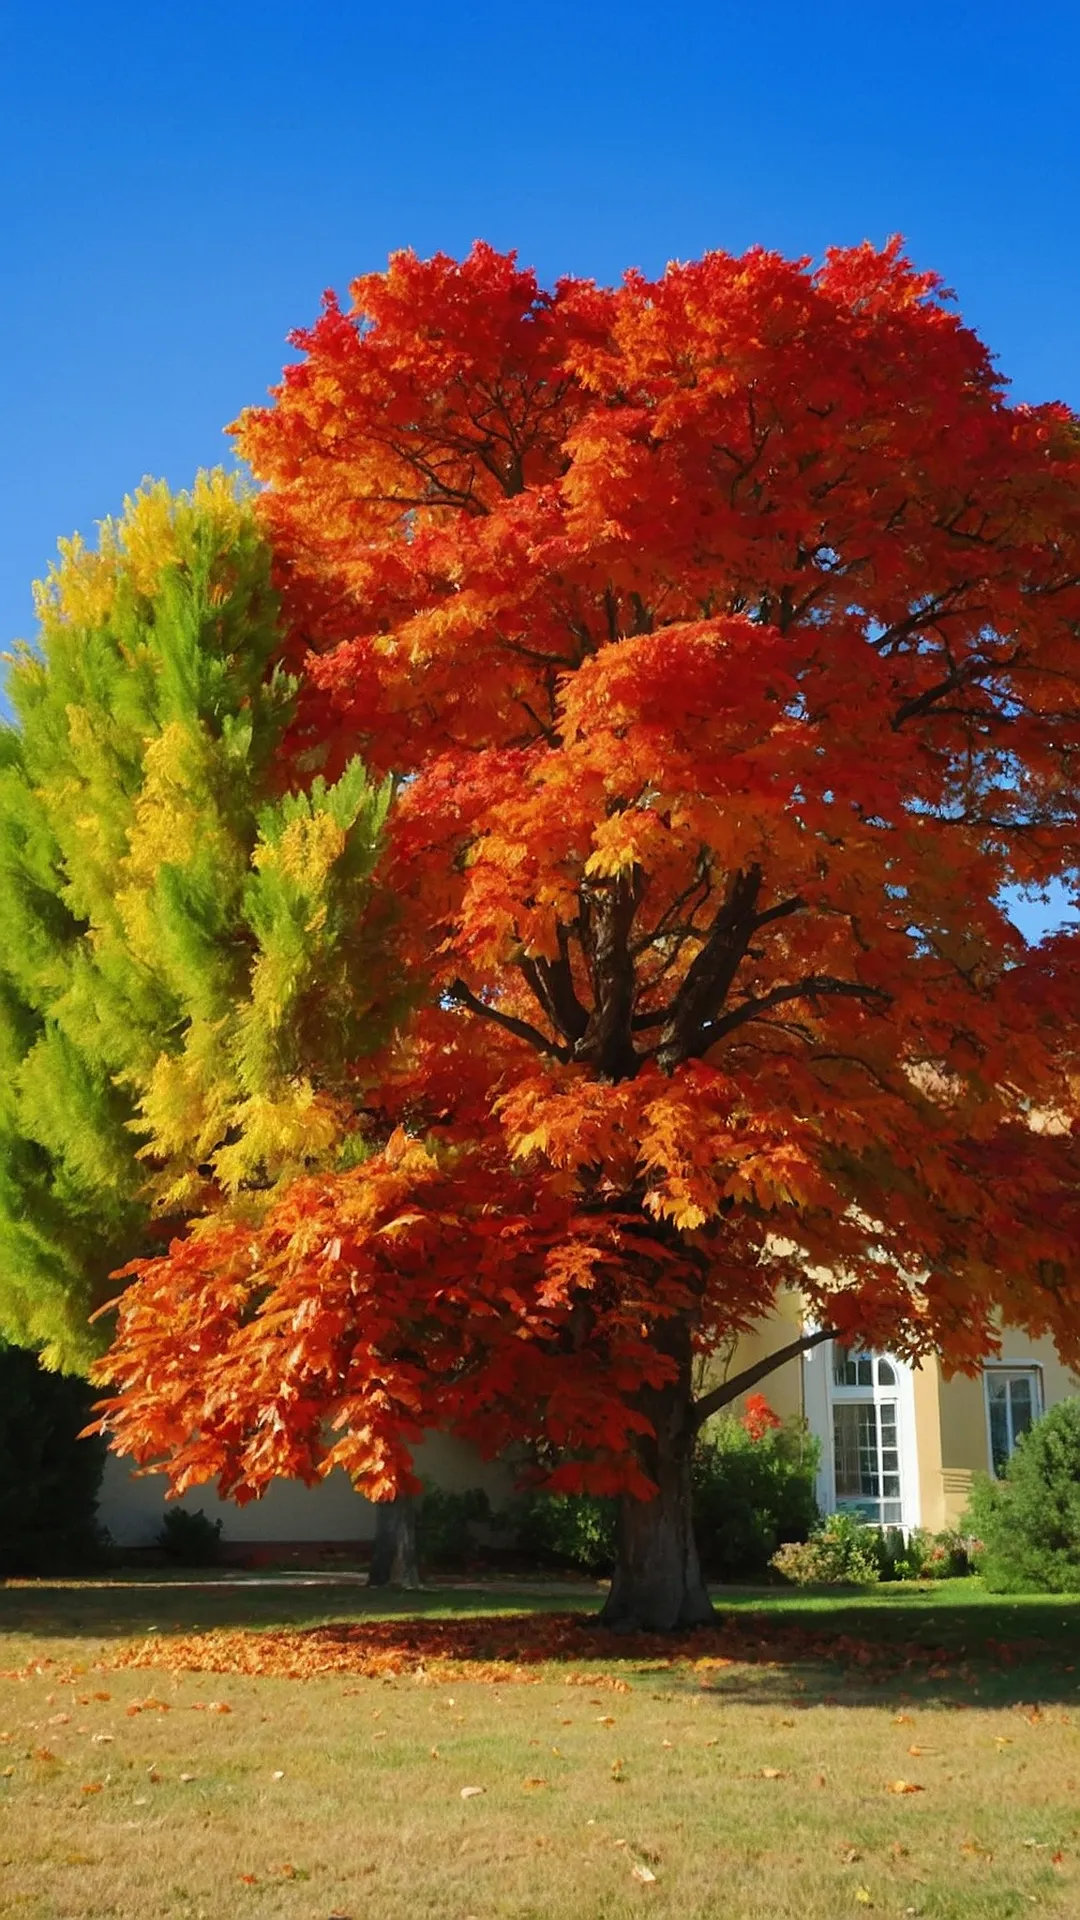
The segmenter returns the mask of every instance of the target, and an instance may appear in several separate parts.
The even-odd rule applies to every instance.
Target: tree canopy
[[[210,1474],[244,1498],[281,1471],[315,1475],[340,1462],[377,1497],[409,1487],[417,1435],[443,1425],[492,1449],[527,1438],[554,1467],[553,1482],[626,1494],[612,1621],[665,1626],[706,1609],[689,1523],[689,1448],[700,1421],[747,1377],[693,1399],[693,1358],[770,1314],[781,1288],[798,1288],[817,1331],[972,1368],[995,1344],[1001,1314],[1080,1359],[1077,1240],[1075,936],[1029,954],[1001,903],[1003,890],[1076,877],[1080,688],[1080,429],[1063,405],[1013,406],[986,350],[895,244],[831,251],[818,269],[765,252],[715,254],[610,288],[567,279],[549,293],[511,257],[478,245],[464,262],[403,254],[355,283],[347,312],[330,296],[269,404],[242,416],[237,443],[264,488],[255,502],[282,608],[274,660],[298,682],[279,762],[294,797],[346,777],[355,756],[399,785],[377,874],[396,907],[380,938],[384,966],[414,984],[419,1004],[367,1063],[355,1120],[369,1157],[279,1181],[257,1220],[219,1211],[126,1274],[104,1420],[120,1448],[167,1466],[178,1488]]]

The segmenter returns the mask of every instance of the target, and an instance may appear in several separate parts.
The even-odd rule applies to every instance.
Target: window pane
[[[868,1387],[873,1386],[872,1361],[868,1356],[859,1356],[856,1363],[857,1371],[857,1385]]]
[[[876,1483],[876,1425],[875,1408],[857,1403],[840,1403],[833,1408],[835,1474],[835,1493],[838,1500],[857,1500],[876,1493],[876,1484],[867,1486],[867,1478]]]
[[[1007,1397],[1007,1381],[1003,1375],[992,1373],[987,1375],[989,1399],[992,1405],[997,1402],[1004,1403]]]
[[[891,1386],[896,1384],[896,1378],[895,1371],[890,1361],[883,1358],[878,1362],[878,1384]]]
[[[995,1392],[995,1387],[1000,1383],[992,1382],[989,1405],[991,1454],[994,1474],[1002,1474],[1011,1452],[1008,1419],[1008,1410],[1003,1383],[1001,1392]]]
[[[859,1467],[861,1482],[861,1491],[864,1497],[875,1499],[880,1498],[877,1410],[872,1403],[858,1403],[856,1408],[859,1418]]]
[[[1014,1447],[1021,1435],[1027,1432],[1031,1425],[1034,1417],[1032,1382],[1030,1376],[1016,1376],[1009,1382],[1012,1423],[1012,1443]]]

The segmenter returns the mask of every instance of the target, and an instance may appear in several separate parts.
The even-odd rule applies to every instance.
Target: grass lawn
[[[415,1920],[583,1920],[649,1913],[681,1920],[827,1920],[861,1912],[958,1920],[1080,1914],[1080,1601],[999,1602],[969,1582],[867,1595],[723,1592],[719,1628],[685,1641],[606,1642],[583,1618],[597,1603],[583,1595],[437,1590],[391,1603],[349,1585],[267,1579],[256,1585],[188,1580],[0,1587],[0,1912],[6,1920],[271,1920]]]

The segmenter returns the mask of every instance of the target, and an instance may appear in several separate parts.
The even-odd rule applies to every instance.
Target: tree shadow
[[[516,1683],[551,1677],[597,1691],[650,1685],[655,1689],[794,1709],[830,1703],[999,1707],[1078,1704],[1077,1610],[1065,1599],[1000,1603],[980,1593],[969,1603],[935,1604],[933,1596],[777,1595],[720,1600],[715,1624],[685,1635],[614,1635],[596,1622],[594,1599],[570,1609],[564,1589],[545,1595],[499,1595],[491,1590],[376,1594],[314,1579],[309,1586],[231,1583],[8,1587],[0,1591],[0,1632],[38,1643],[79,1637],[118,1643],[101,1654],[105,1664],[304,1678],[329,1675]]]

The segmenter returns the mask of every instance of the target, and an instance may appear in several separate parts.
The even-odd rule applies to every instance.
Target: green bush
[[[1055,1405],[1022,1436],[1001,1480],[978,1476],[962,1526],[980,1542],[974,1559],[988,1590],[999,1593],[1080,1592],[1080,1399],[1073,1398]]]
[[[786,1579],[797,1585],[810,1584],[860,1586],[877,1583],[880,1578],[881,1537],[879,1532],[851,1513],[835,1513],[828,1516],[805,1542],[784,1544],[772,1557],[770,1565]]]
[[[806,1541],[820,1517],[814,1490],[820,1449],[801,1419],[766,1425],[726,1414],[713,1422],[699,1443],[693,1468],[695,1525],[703,1568],[709,1577],[722,1580],[752,1580],[764,1576],[778,1548],[785,1543]]]
[[[490,1526],[499,1524],[491,1510],[487,1495],[482,1489],[475,1488],[460,1492],[450,1492],[431,1484],[426,1484],[417,1511],[417,1552],[422,1564],[449,1568],[461,1566],[473,1555],[477,1544],[472,1531],[473,1522]]]
[[[169,1508],[154,1542],[176,1565],[188,1567],[204,1567],[219,1563],[222,1526],[221,1519],[211,1522],[200,1508],[193,1512],[183,1508]]]
[[[101,1562],[106,1540],[96,1522],[97,1500],[106,1453],[103,1441],[77,1438],[91,1417],[93,1393],[82,1380],[41,1370],[34,1353],[0,1345],[0,1573],[13,1575],[53,1572]]]
[[[539,1492],[527,1495],[515,1504],[511,1517],[518,1549],[543,1561],[580,1568],[591,1575],[604,1575],[613,1569],[616,1545],[617,1501],[597,1496]]]
[[[697,1443],[692,1470],[695,1529],[704,1572],[713,1579],[751,1580],[763,1577],[780,1542],[805,1540],[818,1518],[814,1487],[820,1448],[800,1419],[780,1423],[757,1396],[743,1420],[729,1413],[713,1421]],[[542,1560],[575,1567],[596,1576],[610,1572],[615,1560],[618,1502],[601,1496],[535,1493],[518,1501],[511,1515],[518,1550]]]

